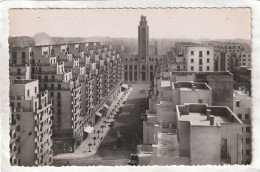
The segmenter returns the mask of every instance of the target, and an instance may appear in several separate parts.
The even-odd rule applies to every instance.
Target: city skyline
[[[53,37],[104,37],[127,38],[137,38],[137,32],[138,20],[141,15],[147,16],[148,24],[150,27],[150,38],[170,38],[174,39],[179,38],[202,39],[251,39],[251,27],[250,8],[244,8],[206,9],[193,8],[195,9],[187,9],[182,8],[178,9],[128,9],[127,13],[122,9],[106,9],[102,10],[96,9],[57,9],[45,10],[39,9],[35,10],[29,9],[24,10],[15,9],[9,10],[9,36],[33,36],[41,31]],[[95,29],[98,28],[105,28],[107,29]],[[30,29],[27,28],[31,25]]]

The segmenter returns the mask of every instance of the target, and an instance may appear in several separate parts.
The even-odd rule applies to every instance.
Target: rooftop
[[[11,80],[11,84],[25,84],[36,81],[38,80],[29,80],[19,79],[21,80],[18,79],[16,80]]]
[[[195,89],[199,89],[212,90],[206,83],[192,82],[176,82],[172,83],[172,88],[175,89],[179,88],[184,89],[182,88],[190,90]]]
[[[167,80],[161,80],[161,87],[170,87],[171,85],[171,81]]]
[[[201,75],[233,75],[233,74],[227,71],[221,71],[207,72],[195,72],[181,71],[171,71],[171,74],[181,75],[185,75],[183,76],[188,75],[198,74]]]
[[[207,126],[213,125],[211,126],[221,126],[221,124],[226,123],[238,123],[242,124],[242,123],[234,113],[226,106],[209,106],[205,104],[187,104],[185,105],[178,105],[177,108],[177,115],[179,120],[182,121],[190,121],[191,126],[192,125]]]

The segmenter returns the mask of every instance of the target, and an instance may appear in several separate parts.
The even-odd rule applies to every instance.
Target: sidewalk
[[[113,116],[114,115],[110,115],[110,113],[114,114],[119,108],[123,106],[123,101],[126,101],[131,92],[133,88],[131,86],[127,91],[123,92],[120,92],[117,98],[111,105],[108,111],[107,112],[107,116],[110,116],[110,119],[108,120],[107,117],[102,117],[100,121],[95,125],[94,129],[75,151],[73,152],[75,153],[70,153],[58,154],[52,158],[57,160],[60,159],[66,159],[85,158],[95,154],[103,140],[108,132],[110,128],[107,123],[106,125],[104,122],[105,121],[109,121],[110,122],[114,121]],[[103,133],[101,127],[102,125],[107,126],[103,128]],[[94,143],[93,137],[96,137],[95,144],[94,146]],[[90,152],[89,149],[89,145],[91,142],[92,146],[90,146]],[[97,132],[97,131],[99,130],[100,131],[99,136]],[[113,109],[115,109],[114,111],[113,113]],[[119,106],[118,104],[119,101]],[[124,95],[125,93],[125,97]],[[94,132],[95,130],[95,134]],[[101,139],[102,137],[102,141]]]

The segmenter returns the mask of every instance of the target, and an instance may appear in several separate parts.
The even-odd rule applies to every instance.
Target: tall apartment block
[[[251,151],[252,153],[251,144],[251,123],[252,115],[251,117],[252,111],[252,103],[250,95],[249,97],[249,92],[246,92],[246,91],[239,88],[239,90],[234,90],[233,99],[233,110],[234,112],[237,116],[243,123],[242,134],[242,163],[245,164],[250,164],[251,162],[251,155],[252,157]]]
[[[122,75],[123,74],[121,57],[110,45],[103,45],[97,42],[89,42],[85,43],[81,43],[57,45],[48,45],[28,47],[20,47],[10,48],[10,71],[11,79],[31,78],[39,81],[39,90],[48,90],[48,97],[53,100],[52,110],[53,114],[51,119],[53,124],[51,128],[53,132],[52,136],[53,144],[52,148],[54,153],[73,152],[89,134],[86,128],[95,126],[97,116],[96,112],[100,110],[106,102],[114,100],[120,91],[121,85],[123,80]],[[22,66],[27,70],[21,69],[15,69]]]
[[[33,166],[37,166],[48,165],[52,164],[52,160],[53,152],[51,148],[52,146],[52,139],[51,141],[52,132],[51,128],[52,124],[52,111],[51,107],[53,102],[48,98],[48,91],[39,92],[39,82],[36,80],[11,80],[10,91],[11,120],[10,123],[10,154],[11,156],[10,161],[11,165]]]

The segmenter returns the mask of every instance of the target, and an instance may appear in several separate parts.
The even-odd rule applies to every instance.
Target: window
[[[245,119],[249,119],[249,114],[245,114]]]
[[[37,87],[35,87],[35,93],[37,93]]]
[[[19,68],[17,68],[17,74],[20,75],[21,75],[21,69]]]
[[[44,84],[44,89],[47,89],[47,84]]]
[[[203,56],[202,51],[199,51],[199,57],[202,57]]]
[[[58,84],[58,88],[60,91],[61,88],[61,84]]]
[[[207,71],[211,70],[210,69],[210,66],[207,66]]]
[[[238,114],[238,118],[241,119],[242,119],[242,114]]]
[[[194,59],[191,59],[191,63],[194,63]]]
[[[247,149],[246,151],[246,155],[250,155],[251,153],[250,149]]]
[[[57,98],[61,98],[61,93],[59,92],[57,92]]]
[[[153,70],[153,66],[151,64],[150,69],[151,70]]]
[[[191,51],[191,55],[194,55],[194,51]]]
[[[207,51],[207,55],[210,55],[210,51]]]
[[[20,131],[20,127],[19,124],[16,128],[16,131]]]
[[[199,65],[202,65],[202,59],[199,59]]]
[[[61,107],[61,101],[58,101],[58,107]]]
[[[251,132],[251,128],[250,127],[246,127],[246,132]]]
[[[20,114],[16,114],[16,119],[19,120],[20,120]]]
[[[191,71],[195,70],[194,69],[193,65],[192,67],[191,65]]]
[[[198,99],[198,103],[203,103],[203,99]]]
[[[132,70],[132,65],[131,66],[130,64],[129,69]]]
[[[236,102],[236,107],[239,107],[240,105],[240,101],[238,99]]]
[[[27,95],[29,98],[30,94],[30,90],[27,90]]]
[[[51,88],[54,89],[54,84],[51,84]]]
[[[135,69],[137,70],[137,65],[135,65],[134,68]]]
[[[145,70],[145,65],[142,65],[142,70]]]
[[[52,92],[50,92],[50,96],[53,97],[54,95],[54,93]]]
[[[202,71],[202,66],[199,66],[199,71]]]
[[[128,68],[127,64],[126,66],[125,64],[125,70],[129,69]]]
[[[207,63],[211,62],[210,61],[209,57],[208,59],[207,57]]]
[[[56,78],[53,76],[51,76],[52,80],[54,80]]]
[[[251,140],[250,138],[246,138],[246,143],[249,144],[250,144]]]

